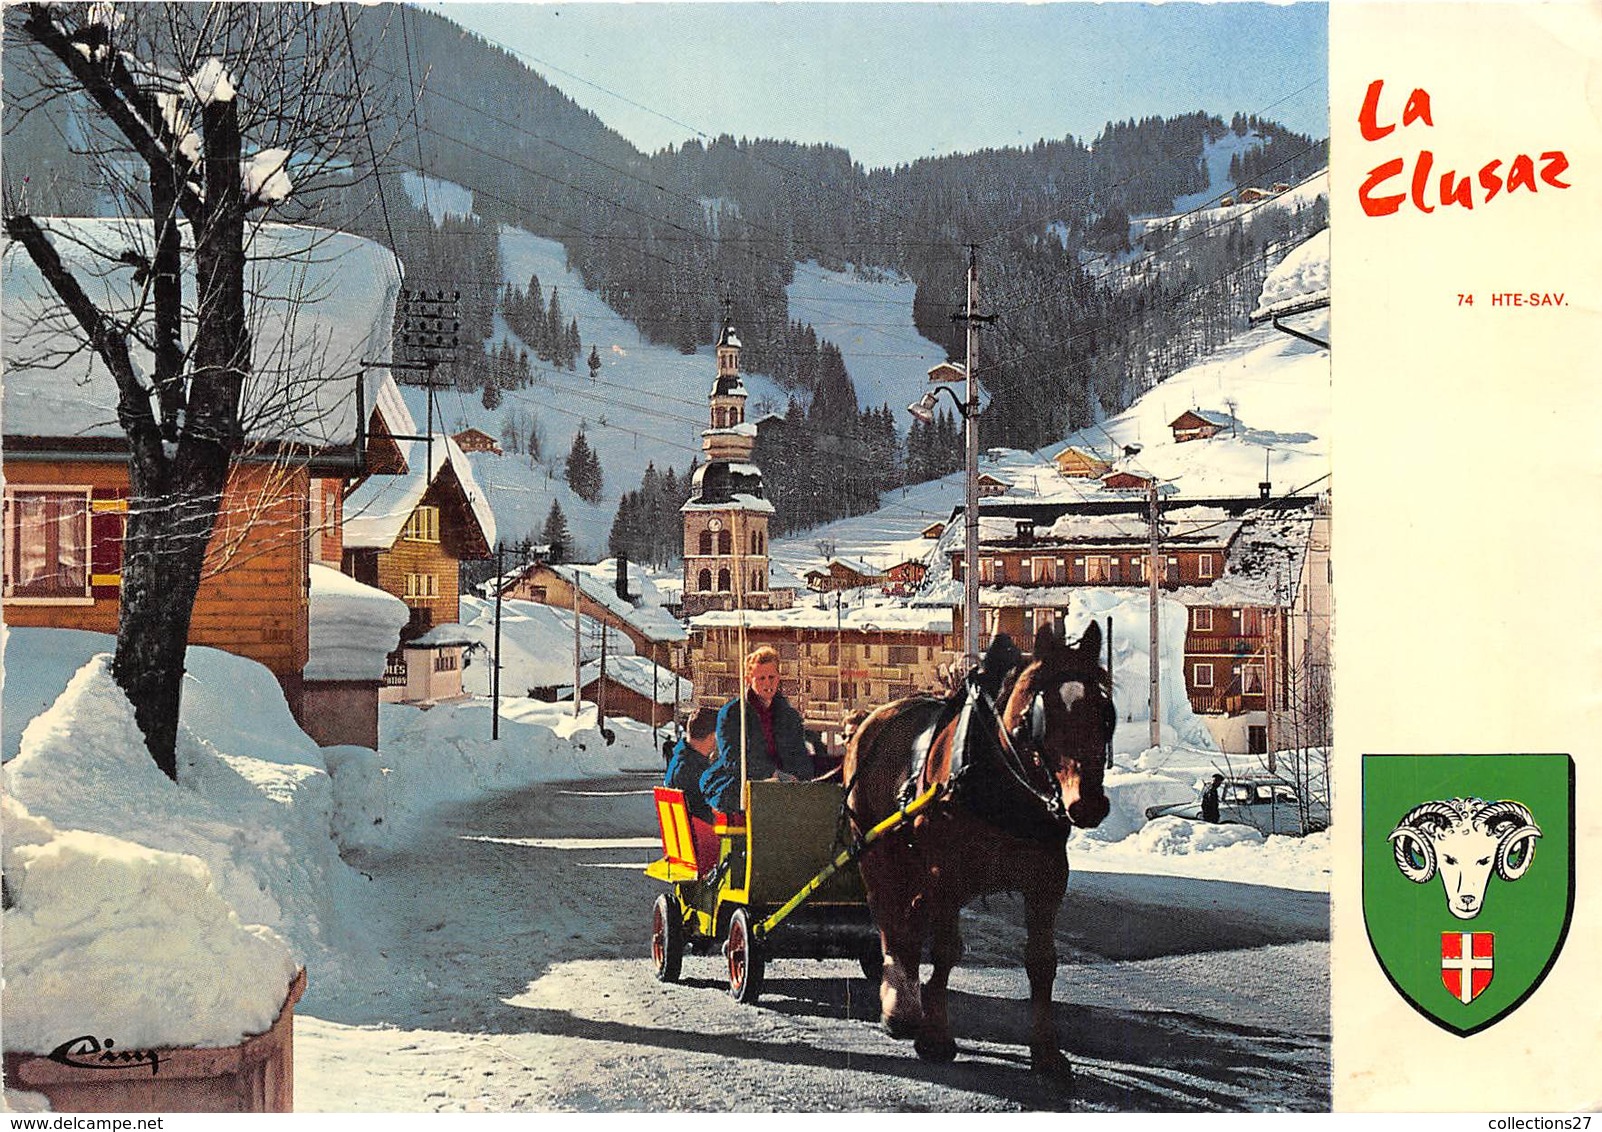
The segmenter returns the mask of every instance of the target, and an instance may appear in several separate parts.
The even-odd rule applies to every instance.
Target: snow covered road
[[[389,964],[363,986],[296,1018],[297,1108],[305,1110],[654,1110],[663,1109],[1088,1110],[1321,1109],[1329,1105],[1328,896],[1251,884],[1099,871],[1075,872],[1059,923],[1058,1030],[1079,1074],[1072,1092],[1034,1077],[1028,1069],[1021,905],[1001,897],[964,914],[967,960],[953,975],[952,1016],[960,1052],[955,1065],[929,1066],[877,1029],[877,994],[851,961],[776,960],[760,1007],[742,1007],[726,997],[720,958],[688,956],[681,985],[657,984],[645,956],[650,904],[658,888],[638,871],[655,854],[649,778],[640,775],[574,786],[543,785],[437,811],[432,831],[408,851],[356,862],[372,879],[370,925]]]

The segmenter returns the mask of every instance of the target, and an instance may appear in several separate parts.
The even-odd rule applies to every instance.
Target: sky
[[[1197,111],[1259,113],[1317,138],[1328,135],[1327,8],[1323,3],[1268,4],[711,3],[441,3],[423,4],[512,51],[553,84],[647,153],[699,136],[729,135],[839,144],[870,168],[931,156],[1073,136],[1091,141],[1108,120]]]

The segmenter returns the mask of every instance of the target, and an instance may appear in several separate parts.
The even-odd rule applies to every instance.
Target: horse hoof
[[[1066,1084],[1073,1082],[1073,1069],[1069,1060],[1056,1047],[1031,1047],[1031,1067],[1033,1072]]]
[[[893,1017],[884,1017],[881,1021],[882,1030],[890,1037],[897,1040],[903,1040],[915,1038],[920,1026],[919,1020]]]
[[[938,1063],[949,1063],[955,1059],[957,1048],[955,1041],[948,1037],[941,1039],[919,1037],[915,1042],[915,1049],[920,1059],[924,1061]]]

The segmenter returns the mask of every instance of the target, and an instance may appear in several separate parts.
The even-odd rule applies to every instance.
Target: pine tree
[[[558,501],[554,500],[542,528],[541,540],[550,547],[549,562],[560,563],[566,560],[572,548],[572,539],[565,516]]]
[[[581,498],[590,503],[599,502],[604,486],[604,478],[598,457],[588,443],[582,424],[575,437],[564,467],[565,478],[572,490]]]
[[[598,378],[601,367],[601,360],[598,354],[597,348],[592,343],[592,348],[589,355],[588,361],[589,375],[592,381]]]

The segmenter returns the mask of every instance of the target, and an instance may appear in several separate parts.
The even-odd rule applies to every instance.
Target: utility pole
[[[977,244],[970,244],[965,312],[953,315],[952,320],[966,323],[964,432],[965,440],[965,462],[964,633],[965,672],[977,665],[979,660],[979,589],[978,566],[979,522],[978,493],[978,390],[976,368],[979,356],[978,332],[981,324],[995,322],[995,315],[982,315],[977,312],[978,291]]]
[[[491,673],[492,693],[492,741],[498,741],[499,735],[498,730],[500,689],[501,649],[502,593],[504,587],[504,543],[498,543],[496,550],[496,592],[494,634],[494,653]]]
[[[573,613],[574,618],[573,689],[573,715],[575,719],[579,717],[581,698],[581,668],[582,664],[580,595],[577,569],[569,567],[572,571]]]
[[[597,722],[599,728],[604,729],[605,725],[606,689],[606,672],[608,629],[607,623],[603,619],[600,623],[600,650],[597,707]]]
[[[1149,547],[1147,565],[1149,605],[1150,609],[1149,663],[1150,746],[1159,746],[1161,741],[1160,706],[1160,636],[1159,571],[1162,567],[1160,540],[1160,506],[1157,481],[1153,475],[1148,486]]]

